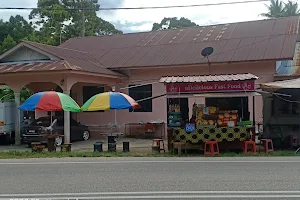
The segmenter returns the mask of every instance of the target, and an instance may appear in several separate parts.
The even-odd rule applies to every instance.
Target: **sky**
[[[153,23],[157,22],[158,23],[165,17],[185,17],[200,25],[205,25],[236,22],[243,21],[248,21],[264,19],[258,15],[268,11],[265,5],[269,2],[258,2],[256,3],[250,3],[231,5],[211,6],[203,7],[183,8],[161,9],[137,10],[129,10],[99,11],[98,15],[116,26],[116,28],[121,30],[125,33],[147,31],[151,30]],[[191,5],[213,3],[227,2],[246,1],[244,0],[176,0],[98,0],[101,7],[139,7],[160,6]],[[36,7],[37,1],[39,0],[0,0],[0,7]],[[0,18],[7,20],[12,15],[19,14],[27,18],[29,14],[30,10],[0,10]]]

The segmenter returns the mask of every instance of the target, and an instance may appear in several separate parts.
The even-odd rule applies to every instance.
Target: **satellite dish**
[[[204,57],[208,57],[209,56],[213,53],[214,49],[211,47],[207,47],[205,48],[201,51],[201,55]]]

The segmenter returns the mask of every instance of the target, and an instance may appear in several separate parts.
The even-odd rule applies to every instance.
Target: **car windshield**
[[[40,118],[35,120],[29,125],[34,126],[40,126],[47,127],[51,125],[51,120],[48,118]]]

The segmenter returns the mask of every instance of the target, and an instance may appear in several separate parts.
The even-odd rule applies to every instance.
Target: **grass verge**
[[[272,153],[267,154],[265,153],[248,154],[240,153],[223,153],[219,155],[215,156],[222,157],[272,157],[289,156],[300,156],[300,154],[295,154],[295,151],[289,150],[285,150],[287,151],[275,151]]]
[[[177,157],[177,155],[176,154],[164,153],[159,154],[145,153],[134,153],[128,152],[130,153],[116,152],[100,152],[102,153],[94,152],[50,152],[34,153],[30,151],[11,151],[9,152],[0,152],[0,159],[9,159],[32,158],[53,158],[76,157]],[[264,156],[268,157],[273,156],[277,157],[282,156],[300,156],[299,154],[294,154],[294,151],[276,151],[270,154],[260,153],[253,154],[233,153],[223,153],[219,155],[214,156],[216,157],[264,157]],[[182,157],[205,157],[201,154],[194,154],[184,155],[183,153]]]

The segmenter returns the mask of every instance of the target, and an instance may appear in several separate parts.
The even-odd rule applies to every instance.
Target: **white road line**
[[[98,196],[90,197],[77,197],[79,198],[73,197],[51,197],[50,196],[51,200],[74,199],[209,199],[207,198],[216,199],[230,199],[234,198],[243,199],[247,199],[252,198],[250,199],[257,198],[255,199],[262,198],[273,198],[271,199],[278,198],[282,199],[293,198],[300,198],[300,195],[180,195],[176,196],[172,195],[168,196],[158,195],[160,196],[117,196],[97,197]],[[47,200],[50,198],[39,198],[39,200]]]
[[[117,164],[146,163],[300,163],[300,160],[272,160],[267,161],[259,160],[227,160],[229,161],[223,160],[194,160],[196,161],[186,160],[166,161],[152,160],[154,161],[139,161],[133,160],[135,161],[70,161],[62,162],[64,161],[58,162],[12,162],[4,163],[0,162],[0,165],[46,165],[67,164]]]
[[[43,193],[35,194],[0,194],[0,197],[8,197],[6,196],[13,197],[22,197],[43,196],[55,196],[59,197],[66,196],[89,196],[94,195],[92,196],[99,195],[128,195],[146,195],[167,194],[222,194],[226,195],[231,194],[249,194],[247,195],[256,194],[299,194],[300,196],[300,191],[146,191],[144,192],[101,192],[81,193],[63,193],[41,194]]]

